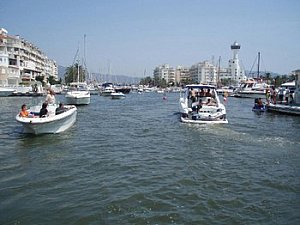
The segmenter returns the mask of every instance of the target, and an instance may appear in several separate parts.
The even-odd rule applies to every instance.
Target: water
[[[178,94],[167,94],[167,100],[163,100],[161,94],[147,93],[140,95],[131,93],[124,100],[113,100],[100,96],[92,96],[91,105],[79,107],[77,121],[73,127],[62,134],[35,136],[22,134],[20,125],[15,122],[15,116],[23,103],[32,104],[41,100],[37,98],[0,98],[0,225],[21,224],[74,224],[78,225],[95,224],[300,224],[300,181],[299,177],[300,153],[300,117],[268,113],[256,114],[251,111],[253,100],[230,98],[226,104],[229,124],[208,126],[183,124],[179,122],[178,107]],[[63,101],[63,96],[56,97]]]

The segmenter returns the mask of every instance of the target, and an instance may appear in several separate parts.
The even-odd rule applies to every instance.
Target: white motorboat
[[[67,92],[65,96],[67,104],[78,105],[86,105],[90,104],[90,93],[87,89],[87,84],[84,82],[75,82],[70,84],[70,88],[68,92]]]
[[[108,97],[106,96],[111,96],[112,93],[116,93],[115,90],[112,85],[108,85],[110,86],[106,86],[105,88],[100,91],[100,95],[103,96]]]
[[[16,89],[8,87],[0,87],[0,97],[4,97],[11,96]]]
[[[285,86],[292,86],[292,89],[289,91],[293,91],[293,94],[290,94],[286,101],[280,103],[280,102],[275,104],[273,103],[269,103],[267,106],[267,110],[273,112],[282,113],[287,114],[300,116],[300,70],[296,70],[295,82],[291,84],[285,84]]]
[[[245,81],[241,83],[240,87],[235,90],[233,94],[234,97],[249,98],[254,98],[252,99],[259,98],[265,99],[266,97],[266,93],[267,89],[271,88],[270,85],[269,85],[264,82],[255,80],[256,79],[250,78]]]
[[[234,91],[233,87],[232,87],[225,86],[221,87],[217,89],[216,88],[216,92],[220,95],[225,95],[227,92],[227,96],[231,96],[233,93],[233,89]]]
[[[34,106],[29,109],[30,115],[29,117],[22,117],[18,114],[16,117],[17,122],[21,123],[23,126],[23,133],[29,133],[37,135],[39,134],[60,133],[68,129],[75,123],[77,114],[77,110],[76,106],[72,105],[67,105],[64,107],[65,111],[57,115],[56,116],[55,111],[58,105],[54,104],[52,105],[48,105],[47,109],[48,111],[48,116],[40,118],[38,114],[39,114],[39,110],[42,106]]]
[[[273,112],[275,112],[287,114],[296,115],[300,116],[300,105],[288,104],[287,105],[283,104],[277,104],[269,103],[267,106],[267,110]]]
[[[111,93],[111,95],[110,95],[112,99],[122,99],[126,97],[124,93],[120,92],[113,92],[115,93]]]
[[[186,85],[185,92],[180,96],[179,107],[180,107],[181,121],[185,123],[208,124],[224,124],[229,122],[226,118],[226,110],[225,105],[221,103],[219,98],[217,94],[215,86],[211,85],[196,84]],[[194,94],[190,93],[194,92]]]

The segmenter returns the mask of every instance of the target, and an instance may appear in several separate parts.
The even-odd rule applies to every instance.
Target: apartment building
[[[37,47],[28,41],[23,39],[18,35],[14,36],[8,35],[8,33],[4,28],[0,28],[0,85],[17,85],[22,82],[34,81],[37,76],[44,76],[45,81],[51,76],[58,80],[58,70],[56,62],[54,60],[50,59]]]
[[[165,64],[157,67],[154,70],[154,77],[164,78],[168,83],[172,82],[179,83],[186,79],[191,79],[195,83],[207,83],[216,84],[223,79],[229,79],[238,83],[242,80],[245,80],[246,78],[244,69],[241,67],[240,62],[238,55],[241,46],[236,41],[230,46],[233,54],[233,58],[228,61],[228,68],[221,68],[208,61],[199,62],[191,66],[190,68],[186,67],[178,66],[174,71],[174,68],[169,66],[169,64]]]
[[[154,70],[154,77],[159,77],[157,78],[163,79],[165,80],[167,84],[173,82],[175,83],[176,82],[175,69],[168,64],[162,64],[164,65],[157,66]]]
[[[179,66],[177,66],[175,72],[175,77],[176,83],[181,83],[181,81],[188,80],[190,79],[190,74],[189,67]]]
[[[216,83],[217,75],[217,71],[216,66],[215,66],[211,63],[207,61],[202,61],[204,62],[195,63],[197,64],[192,65],[189,71],[190,75],[190,78],[196,83]]]

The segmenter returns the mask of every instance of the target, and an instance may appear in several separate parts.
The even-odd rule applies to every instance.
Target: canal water
[[[184,124],[179,121],[178,106],[179,93],[168,93],[166,101],[161,94],[153,93],[136,94],[131,92],[122,101],[100,96],[92,96],[90,105],[78,107],[77,121],[72,128],[61,134],[37,136],[22,134],[22,128],[14,119],[23,103],[30,105],[40,102],[43,98],[18,97],[0,98],[0,225],[31,224],[51,225],[56,224],[84,225],[89,224],[268,224],[300,224],[300,117],[268,113],[257,114],[251,111],[253,100],[247,99],[229,98],[226,105],[229,124],[221,125],[192,125]],[[64,101],[64,95],[55,97],[60,101]]]

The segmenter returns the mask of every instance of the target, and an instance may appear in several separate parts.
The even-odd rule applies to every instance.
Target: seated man
[[[40,115],[39,113],[40,118],[45,117],[48,115],[48,110],[47,109],[48,103],[46,102],[45,101],[42,105],[42,107],[40,111]]]
[[[208,98],[208,100],[206,104],[208,106],[215,106],[216,104],[212,98]]]
[[[66,111],[66,110],[63,103],[60,103],[58,108],[56,108],[56,110],[55,114],[57,115],[62,113]]]

